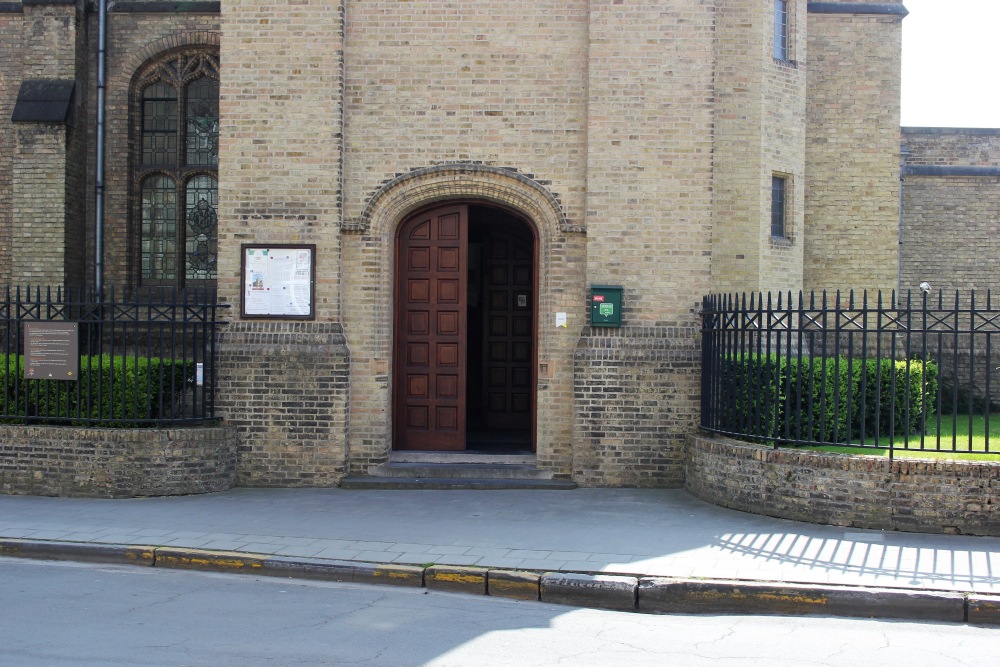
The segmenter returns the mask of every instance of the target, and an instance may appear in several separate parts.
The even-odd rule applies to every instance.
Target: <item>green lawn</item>
[[[898,437],[894,439],[896,447],[909,447],[908,451],[897,449],[892,453],[895,458],[942,458],[946,459],[1000,461],[1000,414],[991,414],[989,422],[989,453],[985,453],[987,427],[985,415],[973,415],[971,427],[971,449],[970,445],[970,424],[968,415],[957,415],[957,425],[953,423],[951,414],[941,416],[940,433],[940,444],[938,440],[938,425],[936,416],[927,422],[927,433],[923,438],[923,449],[921,449],[921,437],[912,435],[908,438]],[[799,448],[807,450],[880,456],[889,456],[888,449],[877,449],[870,447],[833,446],[803,446]],[[883,437],[878,440],[879,447],[889,447],[891,440],[887,437]],[[865,444],[874,445],[876,440],[866,436]],[[953,445],[953,433],[956,437]]]

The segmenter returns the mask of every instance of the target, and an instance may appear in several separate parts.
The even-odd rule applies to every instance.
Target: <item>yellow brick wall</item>
[[[901,17],[865,14],[808,14],[808,111],[806,133],[805,263],[805,288],[810,290],[891,289],[896,284],[900,138],[899,121],[901,47]]]
[[[351,221],[360,215],[367,199],[385,182],[402,172],[443,163],[470,162],[513,168],[544,182],[559,198],[571,220],[582,221],[586,158],[586,97],[587,1],[545,0],[533,2],[461,2],[454,0],[350,0],[347,4],[345,115],[345,217]]]
[[[9,187],[10,196],[9,280],[18,284],[57,285],[77,283],[83,276],[82,254],[76,251],[84,239],[83,201],[81,196],[85,131],[75,131],[73,124],[83,121],[78,109],[72,113],[69,124],[32,122],[11,124]],[[15,100],[22,79],[76,79],[78,88],[83,89],[87,82],[80,57],[82,33],[79,29],[82,16],[75,5],[23,5],[22,13],[12,24],[20,23],[20,50],[10,60],[19,62],[19,79],[9,86]]]
[[[801,289],[803,279],[805,178],[807,166],[805,160],[805,131],[807,84],[809,65],[807,30],[808,21],[807,2],[800,0],[789,1],[789,62],[777,62],[773,57],[773,1],[764,0],[767,11],[764,63],[763,109],[761,135],[763,161],[760,169],[758,198],[761,203],[761,214],[757,229],[757,238],[762,259],[759,274],[759,289],[764,291]],[[786,178],[786,218],[784,239],[773,239],[771,235],[771,200],[772,178],[775,174]]]
[[[11,189],[13,202],[12,216],[15,221],[11,233],[11,281],[18,284],[40,286],[65,284],[64,262],[66,257],[66,202],[62,179],[66,166],[66,128],[58,123],[26,123],[16,125]],[[53,184],[53,173],[58,179]]]
[[[12,280],[11,269],[11,249],[13,225],[12,196],[13,160],[15,141],[10,121],[22,77],[20,60],[22,28],[22,17],[20,12],[0,13],[0,62],[5,63],[0,69],[0,135],[0,284],[7,284]]]
[[[654,3],[610,0],[590,3],[586,227],[588,236],[587,277],[591,284],[622,284],[625,288],[624,320],[628,326],[676,326],[694,323],[691,311],[710,286],[712,192],[714,29],[714,2],[688,0]]]
[[[319,321],[339,320],[341,188],[342,109],[342,40],[344,17],[340,2],[231,0],[222,4],[221,99],[219,273],[220,299],[239,307],[240,244],[244,242],[265,243],[316,243],[317,271],[316,314]]]
[[[77,14],[77,6],[62,4],[50,5],[41,4],[23,6],[22,49],[21,55],[24,79],[61,78],[74,71],[77,63],[76,36],[80,18]]]
[[[740,1],[728,0],[720,3],[716,20],[717,54],[715,85],[713,251],[712,256],[712,292],[800,289],[802,284],[804,165],[804,127],[807,65],[806,4],[804,0],[789,2],[789,62],[777,62],[773,57],[773,0]],[[789,185],[785,239],[771,238],[771,179],[774,174],[785,176]]]

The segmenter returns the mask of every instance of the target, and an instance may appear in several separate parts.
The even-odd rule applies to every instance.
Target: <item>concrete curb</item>
[[[290,557],[239,552],[139,545],[100,544],[0,538],[0,556],[50,560],[65,560],[238,573],[365,584],[393,585],[586,607],[655,614],[670,613],[821,615],[840,617],[887,618],[1000,626],[1000,596],[944,591],[729,580],[714,580],[632,576],[603,573],[539,572],[438,565],[422,566]]]
[[[65,560],[89,562],[127,564],[153,566],[155,558],[155,546],[83,543],[0,538],[0,556],[52,560]]]
[[[540,583],[540,598],[543,602],[609,609],[621,611],[636,611],[637,577],[602,574],[586,574],[551,572],[542,575]]]
[[[488,573],[486,594],[492,596],[531,601],[540,601],[540,585],[541,575],[536,572],[507,570],[490,569]]]
[[[995,625],[1000,626],[1000,596],[991,596],[970,594],[968,598],[968,610],[967,621],[972,624],[981,625]]]
[[[487,569],[461,566],[433,565],[424,569],[424,584],[427,589],[479,595],[487,595]]]
[[[193,569],[223,572],[246,573],[289,578],[303,578],[350,583],[375,584],[420,587],[424,585],[424,567],[417,566],[289,557],[226,551],[219,551],[166,547],[155,549],[155,566],[180,569]]]
[[[638,593],[638,611],[649,613],[703,613],[817,615],[869,618],[890,618],[943,621],[961,623],[966,620],[966,596],[961,593],[930,591],[755,582],[739,582],[719,580],[690,580],[662,578],[645,578],[640,581]]]

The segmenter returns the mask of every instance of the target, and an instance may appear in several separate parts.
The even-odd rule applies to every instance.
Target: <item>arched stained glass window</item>
[[[188,182],[186,190],[186,233],[185,238],[186,276],[187,280],[211,280],[216,278],[217,241],[217,204],[218,189],[216,179],[208,176],[198,176]]]
[[[187,163],[191,165],[218,165],[219,115],[219,83],[205,76],[188,84],[186,117],[187,121]]]
[[[144,283],[150,280],[176,280],[176,249],[177,227],[176,187],[172,179],[163,175],[146,178],[141,185],[141,226],[142,250],[141,277]]]
[[[150,165],[171,165],[177,162],[177,93],[173,87],[163,82],[159,82],[149,86],[143,91],[142,104],[143,125],[142,130],[142,163]]]
[[[172,53],[144,68],[136,76],[133,118],[136,151],[133,157],[135,189],[139,195],[132,209],[137,222],[138,276],[141,285],[211,285],[216,279],[218,196],[217,176],[219,133],[219,91],[218,58],[215,52],[193,50]]]

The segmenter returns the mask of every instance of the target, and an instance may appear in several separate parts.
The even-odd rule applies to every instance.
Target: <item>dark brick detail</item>
[[[345,472],[349,369],[349,354],[341,326],[334,323],[298,322],[233,322],[220,333],[218,345],[219,368],[217,412],[236,428],[239,436],[237,480],[241,486],[335,486]]]
[[[908,15],[908,11],[902,4],[882,3],[823,2],[809,2],[807,8],[809,13],[821,14],[888,15],[904,17]]]
[[[684,455],[686,438],[698,421],[699,408],[700,357],[698,332],[694,328],[674,327],[631,327],[616,330],[592,328],[585,331],[574,356],[574,393],[575,415],[574,481],[583,486],[609,486],[678,487],[684,483]]]
[[[980,166],[948,166],[926,165],[909,165],[904,167],[904,175],[909,176],[965,176],[989,178],[996,177],[1000,177],[1000,167]]]
[[[235,481],[236,441],[234,430],[228,427],[196,427],[161,430],[147,429],[114,429],[0,425],[0,493],[116,498],[217,492],[231,488]]]
[[[695,434],[688,445],[686,489],[697,497],[719,505],[748,512],[808,522],[873,529],[1000,536],[1000,518],[995,511],[1000,504],[1000,462],[899,459],[891,461],[886,458],[777,449]]]
[[[221,13],[221,2],[215,1],[195,1],[189,0],[182,2],[158,2],[154,1],[138,2],[129,2],[125,1],[113,2],[108,9],[109,13],[196,13],[217,14]]]

